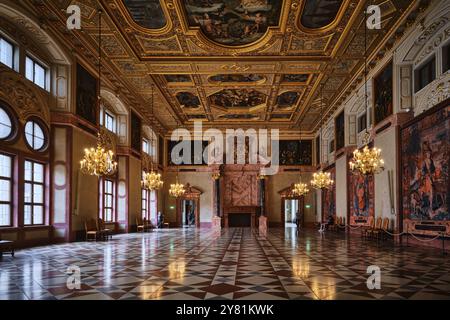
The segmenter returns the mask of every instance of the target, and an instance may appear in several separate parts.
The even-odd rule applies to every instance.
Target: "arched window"
[[[38,123],[35,121],[31,120],[26,123],[25,128],[25,138],[27,143],[33,150],[40,151],[44,149],[46,145],[46,138],[43,127]]]
[[[6,140],[12,137],[14,133],[14,129],[15,130],[12,118],[10,114],[4,107],[0,106],[0,140]]]

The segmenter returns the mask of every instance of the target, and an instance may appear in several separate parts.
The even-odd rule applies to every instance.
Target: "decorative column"
[[[260,207],[259,228],[259,234],[262,236],[266,236],[267,232],[267,219],[265,209],[265,197],[266,195],[265,190],[266,184],[265,182],[267,178],[267,176],[261,175],[258,176],[260,183],[259,182],[260,194]]]
[[[212,178],[214,182],[215,203],[215,208],[216,214],[212,219],[212,223],[213,229],[220,230],[221,228],[221,223],[220,206],[221,202],[220,191],[220,172],[215,172],[212,174]]]

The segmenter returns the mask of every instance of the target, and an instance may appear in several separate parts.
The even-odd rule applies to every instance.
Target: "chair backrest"
[[[98,231],[97,219],[87,219],[89,220],[85,221],[85,227],[86,231]]]
[[[142,217],[138,216],[136,219],[136,225],[141,226],[139,225],[143,225],[143,221]]]
[[[383,223],[382,229],[386,231],[388,230],[390,222],[389,218],[384,218]]]
[[[376,220],[375,230],[376,229],[381,229],[382,223],[382,218],[380,217],[379,216]]]
[[[103,219],[99,218],[98,217],[97,224],[98,222],[98,227],[100,230],[104,229],[104,223]]]

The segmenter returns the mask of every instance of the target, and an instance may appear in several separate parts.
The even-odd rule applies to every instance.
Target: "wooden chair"
[[[86,241],[96,241],[99,235],[100,234],[98,229],[97,222],[95,219],[90,219],[86,221],[85,222],[85,227],[86,237]]]
[[[137,232],[144,232],[145,230],[144,219],[141,217],[139,216],[136,218]]]
[[[113,233],[111,229],[105,227],[104,221],[100,218],[98,220],[98,228],[100,236],[103,240],[107,240],[112,239],[112,235]]]
[[[361,237],[363,238],[367,238],[370,232],[374,229],[375,225],[375,219],[371,218],[373,219],[370,219],[369,226],[365,226],[361,228]]]
[[[337,230],[338,232],[342,230],[345,232],[345,228],[346,224],[345,221],[345,217],[341,217],[340,222],[337,227]]]
[[[371,230],[369,230],[368,235],[369,238],[374,238],[376,234],[377,234],[381,231],[382,223],[382,218],[380,217],[379,216],[376,220],[374,228]]]
[[[377,229],[375,229],[372,231],[372,235],[377,241],[379,240],[383,240],[385,239],[387,234],[388,233],[384,232],[388,230],[390,221],[389,218],[384,218],[382,224],[381,228]],[[378,218],[377,221],[378,223]],[[381,219],[380,217],[379,219]]]

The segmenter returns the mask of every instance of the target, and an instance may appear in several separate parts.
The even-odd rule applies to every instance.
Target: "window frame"
[[[0,43],[2,40],[12,47],[11,62],[11,66],[8,65],[4,62],[0,60],[0,64],[1,63],[10,69],[15,70],[16,70],[16,63],[15,59],[16,51],[16,45],[11,41],[0,33]]]
[[[47,126],[38,118],[33,117],[28,119],[27,119],[23,127],[23,129],[24,139],[25,143],[30,150],[34,152],[44,152],[47,150],[49,142],[49,136]],[[43,133],[43,138],[44,142],[41,148],[38,149],[34,148],[34,146],[30,144],[27,138],[26,127],[29,122],[30,124],[30,122],[34,123],[33,128],[33,137],[35,137],[34,135],[35,125],[39,126]],[[33,143],[34,145],[34,140]]]
[[[434,54],[429,57],[422,63],[415,68],[414,71],[414,93],[418,93],[419,92],[425,88],[430,84],[437,79],[437,62],[436,55]],[[429,81],[425,85],[424,79],[420,76],[422,76],[422,72],[426,69],[428,69],[427,72],[427,76],[429,77]]]
[[[116,133],[117,131],[117,118],[114,113],[110,112],[109,110],[105,109],[103,112],[103,127],[109,131],[113,133]],[[107,118],[113,119],[112,120],[112,128],[109,128],[107,124]]]
[[[35,85],[44,90],[49,91],[48,79],[50,68],[28,53],[25,56],[25,78],[34,83]],[[39,84],[36,81],[36,65],[43,69],[44,71],[44,85],[43,87]],[[33,79],[28,78],[27,75],[27,59],[29,59],[33,64],[32,75],[33,73]]]
[[[116,182],[114,178],[102,178],[100,182],[101,184],[101,204],[100,217],[103,221],[105,223],[115,223],[117,219],[116,218]],[[111,193],[107,192],[106,191],[106,185],[109,181],[111,184],[111,189],[112,189]],[[111,210],[111,220],[107,220],[106,217],[106,210]],[[111,206],[106,206],[106,202],[107,196],[111,196]]]
[[[142,188],[141,197],[141,217],[148,220],[149,216],[149,190],[145,188]]]
[[[0,200],[0,205],[8,205],[9,207],[9,224],[7,225],[1,225],[0,223],[0,228],[8,228],[13,226],[13,221],[14,217],[13,213],[14,205],[14,168],[14,156],[6,153],[0,152],[0,156],[2,156],[10,158],[11,163],[10,170],[10,177],[6,177],[0,176],[0,180],[7,181],[9,182],[10,186],[10,200],[8,201],[4,201]]]
[[[442,71],[444,74],[450,71],[450,42],[448,42],[442,46]]]
[[[150,143],[149,139],[145,138],[142,138],[142,151],[148,155],[150,156]],[[145,145],[146,147],[143,146]]]
[[[158,210],[158,206],[157,197],[158,197],[156,189],[151,191],[149,191],[148,196],[149,200],[148,201],[148,219],[151,221],[153,217],[154,222],[157,223]],[[153,212],[154,209],[154,214],[152,214]]]
[[[0,108],[6,113],[9,118],[11,122],[11,133],[5,138],[0,139],[1,143],[8,143],[15,142],[18,137],[19,125],[18,121],[18,117],[15,111],[7,104],[0,100]]]
[[[23,223],[25,227],[40,226],[46,226],[46,164],[42,162],[31,159],[24,159],[23,174],[23,196],[22,194],[23,202]],[[34,223],[34,206],[42,206],[42,223],[38,224]],[[42,188],[42,204],[34,202],[34,193],[35,185],[40,185]],[[42,166],[42,182],[38,182],[34,181],[34,167],[36,164]],[[25,223],[25,207],[30,205],[31,211],[31,223],[29,224]],[[27,184],[31,184],[31,202],[27,202],[25,199],[25,189]],[[28,162],[32,164],[31,180],[27,180],[25,172],[26,164]]]
[[[367,114],[366,112],[357,117],[359,118],[357,120],[358,122],[358,126],[357,131],[358,129],[358,134],[362,132],[368,128],[367,119]]]

